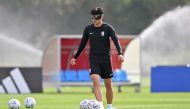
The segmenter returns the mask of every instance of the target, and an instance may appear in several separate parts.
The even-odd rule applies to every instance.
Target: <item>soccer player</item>
[[[90,48],[89,59],[91,71],[90,75],[93,83],[95,98],[96,96],[96,100],[100,102],[101,109],[104,109],[103,104],[102,97],[102,93],[100,83],[100,76],[103,80],[104,78],[104,82],[106,89],[107,109],[112,109],[113,92],[112,87],[112,80],[113,74],[111,62],[110,49],[110,38],[112,39],[117,49],[118,53],[118,58],[120,62],[123,62],[124,61],[122,53],[122,50],[118,39],[113,28],[108,24],[104,23],[103,20],[104,14],[103,16],[104,11],[103,8],[97,7],[93,9],[92,8],[91,12],[93,24],[88,25],[84,30],[84,31],[80,45],[77,52],[70,62],[72,66],[76,64],[76,61],[82,51],[85,47],[89,39],[90,44]]]

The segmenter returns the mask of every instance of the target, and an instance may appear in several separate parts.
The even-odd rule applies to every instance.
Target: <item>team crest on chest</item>
[[[104,31],[102,31],[101,34],[101,36],[104,36]]]

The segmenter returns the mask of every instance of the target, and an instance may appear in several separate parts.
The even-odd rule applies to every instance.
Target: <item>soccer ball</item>
[[[87,99],[85,99],[81,101],[80,104],[80,109],[90,109],[88,105],[89,104],[89,100]]]
[[[34,98],[30,97],[29,97],[24,100],[24,104],[26,108],[34,108],[34,107],[36,104],[36,100]]]
[[[8,101],[8,105],[9,109],[20,109],[20,104],[19,100],[15,99],[12,99]]]
[[[100,105],[98,101],[96,100],[91,99],[91,101],[90,99],[88,105],[89,109],[100,109]]]
[[[100,105],[98,101],[96,100],[90,99],[92,100],[85,99],[81,101],[80,104],[80,109],[100,109]]]

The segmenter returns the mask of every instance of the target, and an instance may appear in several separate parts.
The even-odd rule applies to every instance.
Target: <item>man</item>
[[[76,64],[76,60],[79,56],[82,51],[85,47],[89,39],[90,44],[90,48],[89,59],[91,71],[90,75],[93,82],[94,92],[96,99],[96,100],[100,102],[101,108],[102,109],[104,109],[103,104],[102,97],[102,93],[100,83],[100,76],[103,80],[104,78],[104,82],[106,89],[107,109],[112,109],[113,92],[112,87],[112,80],[113,74],[111,62],[110,53],[110,36],[113,41],[117,49],[118,53],[118,57],[119,61],[123,62],[124,61],[120,44],[113,28],[109,25],[103,22],[103,15],[104,11],[103,8],[95,7],[97,8],[92,9],[91,12],[93,24],[89,25],[85,28],[81,42],[77,52],[74,57],[74,58],[71,59],[71,64],[74,65]]]

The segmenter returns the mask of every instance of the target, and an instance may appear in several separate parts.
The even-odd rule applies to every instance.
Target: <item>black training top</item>
[[[89,58],[90,62],[97,62],[104,63],[111,62],[110,55],[110,36],[113,41],[117,49],[118,53],[118,54],[122,54],[122,50],[120,44],[113,28],[109,25],[105,23],[103,23],[101,27],[95,27],[94,24],[89,25],[85,28],[81,42],[77,52],[74,57],[76,60],[84,48],[88,41],[89,38],[90,44],[90,49]]]

